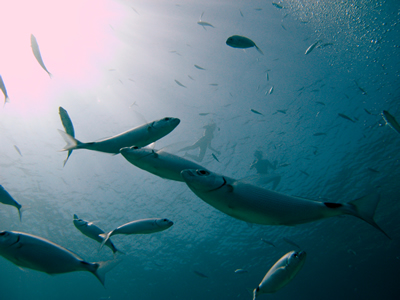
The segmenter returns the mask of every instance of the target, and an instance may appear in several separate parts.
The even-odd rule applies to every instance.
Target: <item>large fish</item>
[[[3,80],[1,74],[0,77],[0,88],[4,95],[5,96],[4,105],[9,102],[9,96],[8,96],[6,88]]]
[[[47,72],[51,79],[52,75],[47,69],[44,64],[39,48],[39,46],[35,37],[32,33],[31,36],[31,47],[34,55],[36,59],[43,69]]]
[[[295,276],[300,270],[303,266],[306,258],[306,251],[295,252],[297,251],[290,251],[282,257],[272,266],[263,279],[259,285],[253,292],[253,300],[255,300],[258,295],[266,293],[274,293],[289,283]]]
[[[147,219],[136,220],[120,226],[113,230],[107,233],[101,234],[99,235],[104,239],[100,247],[101,249],[111,236],[117,234],[148,234],[157,232],[165,230],[172,226],[173,222],[167,219],[155,218],[151,218]]]
[[[73,125],[71,120],[66,110],[60,106],[59,109],[59,114],[64,128],[66,133],[70,135],[71,137],[75,137],[75,133]],[[72,150],[68,150],[68,154],[67,157],[64,162],[63,166],[65,166],[66,163],[72,152]]]
[[[380,198],[379,192],[371,193],[364,197],[344,204],[336,203],[315,201],[286,195],[270,190],[265,189],[240,181],[201,169],[197,170],[184,170],[181,174],[190,189],[201,199],[215,208],[237,219],[252,223],[267,225],[286,225],[290,226],[314,221],[335,216],[348,214],[360,218],[373,226],[382,232],[387,236],[385,232],[377,225],[373,219],[374,213]]]
[[[75,214],[74,213],[74,217],[73,222],[76,228],[85,235],[90,238],[100,243],[105,239],[98,234],[103,234],[105,232],[91,222],[81,219]],[[107,246],[112,250],[114,254],[117,252],[123,253],[117,249],[114,245],[110,239],[104,244]]]
[[[387,124],[391,127],[396,131],[399,133],[400,133],[400,127],[399,123],[396,120],[388,111],[384,110],[383,109],[382,115],[386,123]]]
[[[253,47],[255,47],[259,53],[263,54],[262,50],[250,39],[246,37],[237,35],[235,35],[230,37],[229,37],[226,42],[227,45],[234,48],[239,48],[243,49]]]
[[[76,254],[65,248],[46,239],[33,235],[25,233],[12,231],[2,231],[0,234],[0,255],[18,266],[35,270],[51,274],[55,274],[79,271],[88,271],[94,274],[104,286],[105,273],[117,265],[121,261],[117,260],[91,263],[85,261]]]
[[[180,119],[167,117],[134,128],[112,137],[94,142],[83,143],[66,133],[60,130],[59,131],[62,136],[67,143],[67,145],[61,150],[64,151],[78,149],[85,149],[109,153],[118,154],[121,148],[133,146],[142,147],[154,142],[168,134],[180,123]]]
[[[19,214],[20,222],[22,217],[22,212],[21,210],[22,206],[16,201],[13,198],[4,188],[1,184],[0,186],[0,202],[4,204],[13,206],[17,208]]]
[[[160,150],[145,148],[129,147],[131,148],[122,148],[120,152],[130,163],[141,169],[149,172],[163,178],[182,182],[184,181],[181,175],[181,171],[187,169],[204,169],[196,163],[179,156]]]

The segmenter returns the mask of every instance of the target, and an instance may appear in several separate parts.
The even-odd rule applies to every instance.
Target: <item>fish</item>
[[[195,67],[200,70],[206,70],[206,69],[195,64],[194,67]]]
[[[186,75],[192,80],[196,80],[194,78],[189,75]]]
[[[287,30],[283,24],[281,24],[281,27],[285,30]]]
[[[269,90],[268,93],[271,94],[273,93],[274,87],[273,85]]]
[[[313,136],[322,136],[327,134],[324,132],[317,132],[319,133],[314,133]]]
[[[296,275],[302,268],[305,262],[306,256],[306,251],[290,251],[280,258],[269,270],[266,274],[261,282],[258,286],[253,292],[253,300],[255,300],[258,295],[268,293],[274,293],[289,283]]]
[[[393,129],[399,133],[400,133],[400,126],[396,119],[387,111],[385,110],[383,110],[382,114],[384,121],[385,119],[386,124],[390,126]]]
[[[372,113],[366,109],[364,107],[364,110],[367,114],[372,115]]]
[[[267,71],[266,76],[266,80],[269,81],[269,73]]]
[[[256,114],[263,115],[263,114],[257,111],[258,110],[250,109],[251,111],[252,112]]]
[[[51,275],[56,274],[78,271],[90,271],[100,281],[103,286],[105,281],[105,273],[109,271],[121,261],[116,259],[110,261],[96,262],[87,262],[71,251],[59,245],[41,237],[26,233],[14,231],[0,231],[0,255],[14,264],[23,268],[27,268],[43,272]]]
[[[20,155],[22,158],[22,154],[19,148],[15,145],[14,146],[14,147],[16,150]]]
[[[232,35],[234,36],[229,37],[226,42],[227,45],[234,48],[239,48],[243,49],[253,47],[255,47],[259,53],[263,54],[262,50],[250,39],[246,37],[237,35]]]
[[[211,114],[209,113],[199,113],[200,116],[205,116]]]
[[[75,214],[74,215],[73,224],[81,233],[94,240],[100,243],[104,240],[104,238],[98,235],[104,233],[104,231],[95,225],[91,222],[81,219]],[[107,246],[112,250],[113,254],[114,254],[118,252],[123,253],[123,252],[117,249],[110,239],[104,244]]]
[[[280,165],[278,166],[280,167],[286,167],[290,165],[289,163],[284,163]]]
[[[215,28],[213,25],[207,22],[201,21],[202,16],[203,18],[204,13],[203,11],[198,22],[196,23],[202,26],[203,28],[204,29],[206,30],[206,28],[204,27],[208,26],[214,28]]]
[[[40,51],[39,46],[35,37],[32,33],[31,35],[31,47],[34,55],[36,59],[42,68],[47,72],[50,77],[51,78],[52,78],[52,74],[49,72],[45,66],[43,61],[41,55]]]
[[[173,222],[165,218],[164,219],[160,218],[150,218],[146,219],[136,220],[122,225],[111,231],[107,233],[100,234],[98,235],[104,239],[101,244],[100,249],[105,245],[111,236],[118,234],[148,234],[163,231],[169,228],[173,225]]]
[[[351,215],[361,219],[368,223],[390,238],[375,222],[373,218],[376,208],[380,200],[380,193],[379,189],[372,191],[363,197],[343,204],[339,203],[325,202],[316,201],[287,195],[249,184],[248,183],[202,169],[190,169],[188,170],[183,170],[181,174],[189,188],[201,199],[218,210],[234,218],[250,223],[266,225],[280,225],[291,226],[315,221],[341,215]]]
[[[269,241],[262,238],[261,237],[261,241],[263,241],[265,243],[274,247],[276,247],[273,243]]]
[[[216,83],[211,83],[208,85],[213,86],[218,86],[218,84]]]
[[[325,103],[320,101],[316,101],[315,103],[325,106]]]
[[[358,82],[355,80],[354,81],[355,83],[358,88],[362,93],[364,95],[368,94],[367,93],[363,88],[359,86]]]
[[[310,176],[307,172],[300,170],[299,169],[300,172],[307,176]]]
[[[63,127],[64,127],[66,133],[73,137],[75,137],[75,133],[73,125],[71,120],[66,110],[60,106],[59,109],[59,113]],[[68,154],[67,157],[64,162],[63,167],[64,167],[68,160],[68,159],[72,153],[72,150],[68,150]]]
[[[212,155],[213,157],[218,163],[219,161],[215,154],[213,152]]]
[[[22,218],[22,209],[21,211],[22,206],[6,191],[2,185],[0,185],[0,203],[2,203],[6,205],[10,205],[16,207],[18,211],[20,222]]]
[[[204,167],[194,162],[179,156],[167,152],[163,150],[158,150],[146,148],[131,147],[127,147],[120,150],[121,155],[130,163],[139,168],[162,178],[177,181],[184,182],[184,181],[181,175],[181,171],[187,169],[200,169]]]
[[[338,113],[338,117],[339,116],[354,123],[355,123],[355,121],[349,117],[341,113]]]
[[[287,238],[283,237],[283,240],[287,243],[299,249],[301,249],[301,247],[297,244],[291,240]]]
[[[94,142],[83,143],[63,131],[58,130],[61,135],[67,144],[61,151],[65,151],[79,149],[84,149],[108,153],[114,154],[118,154],[121,148],[133,146],[143,147],[156,141],[173,131],[180,122],[178,118],[167,117],[162,119],[147,123],[124,132],[112,137]]]
[[[328,46],[331,46],[335,44],[331,42],[327,42],[327,43],[322,44],[317,47],[322,49]]]
[[[242,12],[240,8],[239,10],[240,14],[243,18],[244,16]]]
[[[180,86],[186,88],[186,86],[181,83],[177,80],[174,81]]]
[[[321,40],[318,40],[315,42],[306,49],[305,54],[306,55],[307,55],[312,52],[317,45],[320,41]]]
[[[200,277],[205,278],[210,278],[208,276],[198,271],[194,270],[193,271],[194,273]]]
[[[5,97],[4,104],[3,106],[5,106],[6,103],[9,103],[9,96],[8,96],[6,88],[3,80],[1,74],[0,76],[0,88],[3,93]]]
[[[286,111],[288,110],[277,110],[277,112],[284,114],[286,114]]]
[[[238,269],[234,271],[235,273],[239,274],[243,274],[248,273],[248,271],[243,269]]]
[[[280,9],[284,8],[283,7],[280,3],[272,2],[272,5]]]

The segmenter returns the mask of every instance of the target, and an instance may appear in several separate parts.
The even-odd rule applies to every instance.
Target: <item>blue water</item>
[[[289,0],[280,2],[284,8],[280,9],[268,1],[178,1],[116,1],[112,3],[121,14],[120,22],[107,29],[116,40],[112,60],[99,61],[100,78],[95,87],[88,88],[60,83],[52,89],[48,115],[10,116],[7,109],[12,106],[12,90],[8,90],[11,100],[0,112],[1,147],[0,164],[0,182],[17,201],[26,207],[20,223],[15,207],[0,205],[0,228],[31,233],[46,238],[75,252],[89,262],[113,259],[108,247],[98,252],[99,244],[81,234],[72,223],[73,214],[94,222],[105,231],[137,219],[159,217],[174,220],[173,228],[150,235],[125,236],[117,235],[112,238],[115,245],[124,252],[123,262],[106,275],[106,289],[89,272],[76,272],[52,276],[34,270],[22,270],[0,256],[0,299],[252,299],[248,290],[256,288],[269,268],[283,255],[294,248],[282,238],[291,239],[308,253],[305,265],[292,282],[274,295],[262,295],[258,299],[398,299],[400,295],[400,228],[399,224],[400,134],[385,124],[381,114],[384,109],[400,120],[400,18],[400,3],[395,0],[380,1],[364,0],[334,2]],[[193,143],[202,136],[204,125],[214,121],[218,127],[211,145],[221,152],[216,162],[208,149],[201,164],[210,170],[235,178],[242,178],[256,174],[249,167],[254,159],[253,152],[259,149],[271,162],[277,161],[281,181],[277,188],[279,192],[318,200],[343,203],[363,196],[374,186],[381,186],[381,200],[374,219],[392,240],[365,222],[351,216],[333,218],[291,227],[250,225],[219,212],[194,195],[184,183],[165,180],[132,166],[123,157],[85,150],[75,150],[64,168],[65,152],[58,152],[65,144],[56,129],[63,129],[57,112],[60,105],[67,110],[74,124],[76,137],[83,141],[91,141],[116,134],[138,125],[168,116],[180,118],[182,122],[173,132],[156,143],[156,149],[167,147],[171,152]],[[253,48],[242,50],[229,47],[224,43],[228,37],[236,34],[251,38],[263,52],[263,56]],[[323,47],[317,47],[306,56],[305,50],[318,39]],[[203,12],[202,20],[215,26],[203,28],[196,23]],[[246,274],[233,273],[240,268],[247,270]],[[354,122],[341,118],[339,113],[350,117]],[[264,243],[261,239],[273,242],[276,248]],[[204,273],[208,278],[199,277],[194,271]],[[181,82],[186,88],[177,85],[174,80]],[[18,146],[23,156],[13,149]],[[195,69],[195,64],[207,70]]]

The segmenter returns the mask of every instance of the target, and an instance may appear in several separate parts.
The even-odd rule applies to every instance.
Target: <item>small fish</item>
[[[195,67],[200,70],[206,70],[206,69],[199,66],[195,64],[194,67]]]
[[[199,113],[200,116],[205,116],[211,114],[209,113]]]
[[[196,80],[193,78],[189,75],[186,75],[192,80]]]
[[[364,110],[367,114],[372,115],[372,113],[366,109],[364,107]]]
[[[279,9],[282,9],[283,7],[280,3],[272,2],[272,5]]]
[[[382,115],[386,123],[387,124],[391,127],[396,131],[399,133],[400,133],[400,127],[399,123],[396,120],[388,111],[384,110],[383,109]]]
[[[320,41],[321,40],[319,40],[315,42],[306,49],[305,54],[306,55],[307,55],[313,51],[313,50],[317,45]]]
[[[263,10],[261,9],[263,8],[254,8],[254,10],[259,11]]]
[[[263,115],[263,114],[257,111],[258,110],[250,109],[251,111],[252,112],[256,114]]]
[[[297,249],[301,249],[301,247],[297,244],[291,240],[287,238],[283,237],[283,240],[289,244],[293,246],[299,248]]]
[[[103,238],[100,248],[104,246],[112,235],[119,234],[148,234],[166,230],[172,226],[173,222],[165,218],[164,219],[158,218],[151,218],[145,219],[137,220],[124,224],[111,231],[107,233],[99,234],[99,236]]]
[[[315,136],[322,136],[327,134],[324,132],[319,132],[312,135]]]
[[[0,186],[0,203],[13,206],[17,208],[19,215],[20,222],[22,217],[22,212],[21,210],[22,206],[16,201],[13,198],[4,188],[1,184]]]
[[[5,104],[9,102],[9,96],[8,96],[6,88],[3,80],[1,76],[0,74],[0,88],[2,91],[5,97],[4,104],[5,107]]]
[[[129,107],[130,108],[134,106],[138,106],[135,100]]]
[[[204,30],[205,29],[206,30],[205,26],[209,26],[210,27],[215,28],[213,25],[207,22],[201,21],[202,16],[203,18],[204,13],[203,11],[198,22],[196,23],[202,26]]]
[[[286,167],[290,165],[289,163],[284,163],[280,165],[278,166],[280,167]]]
[[[287,30],[283,24],[281,24],[281,27],[285,30]]]
[[[306,251],[295,252],[297,251],[290,251],[278,260],[269,270],[261,282],[258,286],[253,292],[253,300],[255,300],[258,295],[266,293],[274,293],[289,283],[301,269],[303,267],[306,257]]]
[[[174,81],[180,86],[186,88],[186,86],[181,83],[177,80]]]
[[[327,43],[325,43],[318,46],[318,48],[321,48],[322,49],[328,46],[330,46],[335,45],[333,43],[329,42]]]
[[[338,112],[338,116],[339,116],[354,123],[355,123],[355,121],[349,117],[343,114],[339,113]]]
[[[274,86],[272,86],[269,90],[269,92],[267,93],[272,94],[274,90]]]
[[[380,173],[378,170],[371,168],[368,167],[367,169],[372,172],[376,173]]]
[[[316,101],[315,103],[325,106],[325,103],[320,101]]]
[[[200,277],[205,278],[210,278],[208,276],[198,271],[194,270],[193,271],[194,273]]]
[[[267,81],[269,81],[269,73],[267,71],[266,76]]]
[[[259,53],[263,54],[262,50],[250,39],[246,37],[237,35],[235,35],[230,37],[229,37],[226,42],[227,45],[234,48],[239,48],[243,49],[253,47],[255,47]]]
[[[241,10],[239,9],[240,14],[243,18],[244,16]]]
[[[248,271],[243,269],[238,269],[234,271],[235,273],[239,274],[243,274],[248,273]]]
[[[307,176],[310,176],[307,172],[300,170],[299,169],[300,172]]]
[[[31,36],[31,47],[34,55],[36,59],[43,69],[47,72],[50,77],[51,78],[52,78],[52,74],[49,72],[45,66],[43,61],[41,55],[37,41],[34,35],[32,33]]]
[[[218,84],[216,83],[212,83],[208,85],[212,86],[218,86]]]
[[[274,247],[276,247],[273,243],[269,241],[262,238],[261,237],[261,241],[265,243]]]
[[[355,80],[354,81],[355,83],[358,88],[362,93],[364,95],[368,94],[367,93],[363,88],[359,86],[358,82]]]
[[[116,260],[100,262],[87,262],[71,251],[59,245],[41,237],[22,232],[10,231],[2,231],[0,234],[0,255],[19,267],[27,268],[43,272],[49,274],[57,274],[78,271],[88,271],[95,275],[98,280],[104,285],[105,277],[105,273],[110,270],[118,264],[121,260]]]
[[[75,134],[73,125],[71,120],[66,110],[60,106],[59,109],[59,114],[64,128],[66,133],[73,137],[75,137]],[[68,154],[67,157],[64,162],[63,167],[67,163],[68,159],[72,153],[73,150],[68,150]]]
[[[212,155],[213,157],[218,163],[219,161],[215,154],[213,152]]]
[[[277,112],[284,114],[286,114],[286,111],[288,110],[277,110]]]
[[[22,158],[22,154],[19,148],[15,145],[14,146],[14,147],[16,150],[20,155]]]

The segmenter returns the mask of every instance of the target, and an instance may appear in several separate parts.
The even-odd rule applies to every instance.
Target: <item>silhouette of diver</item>
[[[259,178],[258,179],[258,183],[263,185],[268,183],[273,182],[273,186],[272,189],[275,190],[281,179],[281,177],[279,174],[269,173],[269,169],[276,170],[277,160],[276,162],[275,160],[273,165],[268,159],[262,159],[263,155],[261,151],[257,149],[254,153],[254,155],[256,159],[251,163],[250,168],[251,169],[255,168],[258,174],[260,174]]]
[[[177,152],[191,150],[198,148],[199,148],[199,154],[198,156],[185,153],[184,157],[188,157],[198,162],[202,161],[205,155],[207,148],[208,148],[212,151],[216,152],[219,156],[220,153],[221,152],[215,149],[211,146],[211,141],[214,137],[214,132],[217,127],[215,123],[211,123],[204,126],[203,127],[205,130],[202,137],[193,144],[193,145],[185,147],[179,150]]]

